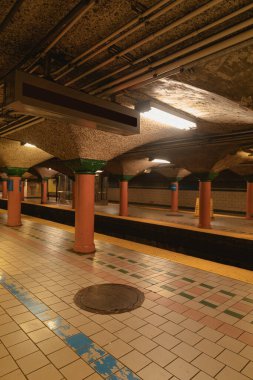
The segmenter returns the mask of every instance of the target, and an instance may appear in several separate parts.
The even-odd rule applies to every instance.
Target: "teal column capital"
[[[14,167],[6,167],[5,169],[4,167],[5,174],[6,172],[8,176],[18,177],[22,177],[23,174],[29,170],[28,168]]]
[[[81,158],[77,158],[79,159],[75,159],[64,161],[65,165],[71,169],[75,174],[95,174],[97,170],[101,170],[106,165],[106,161],[100,160],[89,159]]]
[[[220,173],[210,172],[204,172],[200,173],[193,173],[194,175],[199,181],[204,182],[210,182],[214,180],[218,175]]]
[[[128,182],[135,176],[133,175],[118,175],[118,178],[120,182],[124,182],[122,181]]]

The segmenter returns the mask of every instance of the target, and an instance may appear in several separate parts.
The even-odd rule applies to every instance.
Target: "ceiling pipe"
[[[24,0],[16,0],[14,4],[6,16],[3,21],[0,25],[0,33],[4,30],[7,25],[11,22],[13,17],[20,8],[21,7]]]
[[[7,125],[2,126],[0,130],[0,137],[2,137],[6,136],[10,134],[14,131],[20,130],[28,127],[29,126],[40,123],[45,120],[40,117],[35,117],[33,118],[27,117],[27,119],[22,122],[19,122],[18,125],[11,126]]]
[[[220,19],[197,30],[164,46],[150,53],[145,55],[134,61],[102,77],[82,87],[81,86],[81,90],[85,90],[107,79],[112,77],[117,74],[142,62],[148,59],[173,47],[178,44],[188,40],[193,37],[195,37],[199,35],[205,31],[207,31],[218,25],[218,26],[231,19],[249,10],[253,9],[253,3],[246,6],[221,18]],[[91,94],[95,94],[96,90],[90,92]]]
[[[8,72],[5,76],[9,74],[10,72],[23,66],[26,62],[30,60],[32,56],[37,55],[34,59],[29,65],[25,67],[25,71],[31,72],[34,71],[34,65],[52,49],[52,48],[76,23],[96,2],[96,0],[83,0],[73,8],[46,36],[34,47],[30,51],[17,65]],[[43,48],[44,44],[47,46]],[[2,77],[0,81],[4,80]]]
[[[112,63],[116,59],[121,57],[135,49],[140,47],[145,44],[155,39],[161,35],[166,33],[172,29],[176,27],[211,8],[213,6],[221,2],[223,0],[211,0],[206,4],[191,12],[179,19],[145,38],[116,54],[110,58],[93,67],[89,70],[73,78],[65,83],[66,87],[74,83],[107,65]]]
[[[53,79],[57,80],[61,78],[79,66],[95,56],[106,50],[110,47],[142,27],[147,21],[151,21],[160,16],[165,10],[169,11],[170,10],[185,0],[179,0],[172,3],[173,4],[166,5],[168,2],[167,0],[163,0],[148,9],[139,16],[135,18],[123,26],[119,29],[100,41],[90,48],[73,59],[67,64],[52,73],[58,75]],[[165,5],[166,6],[161,10],[153,15],[150,15],[158,9]]]
[[[154,78],[159,79],[159,77],[165,74],[169,74],[170,71],[177,69],[187,64],[192,63],[205,57],[238,44],[242,42],[253,38],[253,29],[242,32],[241,33],[222,41],[215,43],[217,39],[221,39],[246,27],[252,26],[253,20],[252,18],[240,24],[227,29],[228,30],[215,34],[214,36],[210,37],[171,55],[144,67],[132,73],[111,82],[99,88],[99,93],[113,94],[136,85],[150,79]],[[203,49],[196,52],[193,51],[200,48],[203,47]],[[213,45],[205,47],[205,45],[213,43]],[[173,62],[169,61],[177,60]],[[189,54],[186,56],[182,55]]]

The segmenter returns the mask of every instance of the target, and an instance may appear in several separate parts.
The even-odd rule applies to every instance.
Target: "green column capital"
[[[195,177],[197,177],[198,180],[202,182],[210,182],[214,180],[218,175],[220,173],[210,172],[203,172],[201,173],[193,173]]]
[[[120,182],[125,182],[123,181],[127,182],[131,180],[134,176],[135,175],[119,175],[117,176]]]
[[[29,170],[28,168],[12,167],[5,167],[4,170],[5,174],[6,172],[8,176],[17,177],[22,177],[23,174]]]
[[[64,161],[65,165],[71,169],[75,174],[95,174],[97,170],[101,170],[106,165],[106,161],[100,160],[89,159],[81,158],[77,158],[79,159],[75,159]]]

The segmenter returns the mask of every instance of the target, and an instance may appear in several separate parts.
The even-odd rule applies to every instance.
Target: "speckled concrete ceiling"
[[[176,1],[140,0],[100,0],[82,1],[82,5],[89,4],[89,9],[66,33],[54,27],[81,2],[77,0],[63,1],[23,0],[18,9],[8,22],[8,14],[16,2],[4,0],[1,4],[0,23],[0,77],[4,76],[16,66],[35,75],[44,75],[59,83],[124,104],[133,106],[141,100],[152,99],[188,113],[197,118],[197,131],[186,132],[141,119],[141,134],[137,136],[119,136],[52,120],[48,120],[8,135],[9,138],[32,143],[52,155],[64,160],[78,157],[110,160],[134,148],[163,139],[175,140],[214,135],[221,136],[225,133],[250,131],[253,124],[252,78],[253,44],[253,32],[252,28],[253,6],[252,0],[180,0]],[[231,155],[244,146],[239,138],[235,137],[231,144],[211,148],[208,144],[197,155],[193,147],[183,148],[169,154],[180,167],[187,167],[191,170],[219,170],[233,163]],[[7,115],[2,114],[0,128],[14,118],[18,121],[18,115]],[[226,50],[220,48],[214,53],[214,48],[225,43]],[[124,31],[119,29],[132,22]],[[209,48],[213,53],[208,53]]]

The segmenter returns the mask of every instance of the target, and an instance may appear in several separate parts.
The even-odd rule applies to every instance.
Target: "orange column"
[[[120,183],[120,210],[119,215],[122,216],[128,216],[128,181],[126,180],[121,180]]]
[[[47,197],[48,189],[48,184],[47,179],[44,179],[43,177],[41,184],[41,204],[46,204],[48,199]]]
[[[7,199],[7,193],[8,195],[7,186],[7,179],[2,179],[2,198]]]
[[[253,182],[251,182],[247,181],[247,196],[246,213],[246,219],[253,219]]]
[[[205,181],[200,181],[199,184],[199,227],[202,228],[210,229],[211,227],[211,218],[210,213],[211,209],[211,183],[210,179]]]
[[[177,212],[178,210],[178,183],[177,181],[173,181],[172,183],[171,181],[171,211],[173,212]]]
[[[75,238],[74,251],[81,253],[88,254],[95,252],[94,235],[94,200],[95,174],[76,174],[77,199],[76,200],[75,223]]]
[[[13,176],[9,176],[8,183],[8,212],[7,225],[13,227],[20,226],[21,224],[21,177]]]
[[[76,191],[75,181],[72,181],[72,209],[75,209],[76,193],[75,195]]]
[[[25,181],[21,180],[21,201],[24,201],[24,182]]]

